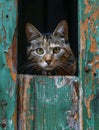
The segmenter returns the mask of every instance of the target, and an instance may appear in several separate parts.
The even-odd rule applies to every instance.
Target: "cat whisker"
[[[58,68],[56,68],[62,72],[59,73],[63,72],[64,75],[71,75],[71,70],[70,72],[67,68],[66,70],[66,66],[62,65],[58,65]]]
[[[67,67],[70,68],[74,68],[74,64],[72,63],[66,62],[68,63],[65,62],[60,65],[64,68],[62,69],[66,69]],[[69,71],[69,70],[68,69],[68,71]]]
[[[23,73],[28,70],[32,68],[34,66],[29,66],[27,69],[27,67],[23,69],[22,68],[22,73]]]
[[[28,72],[32,74],[38,71],[39,71],[39,67],[37,66],[30,66],[32,67],[28,68]]]
[[[76,65],[75,62],[75,58],[73,54],[72,50],[69,45],[68,36],[68,25],[66,21],[64,19],[63,21],[59,23],[56,27],[56,28],[53,33],[48,34],[44,34],[44,35],[39,32],[39,30],[38,30],[30,24],[26,24],[25,28],[26,34],[27,42],[24,43],[29,43],[27,46],[27,62],[22,67],[22,71],[26,73],[39,74],[52,74],[52,75],[57,73],[57,75],[73,75],[75,70]],[[50,68],[45,68],[46,64],[44,63],[43,65],[43,62],[50,61],[51,61],[56,64],[57,60],[59,61],[59,64],[55,66],[56,65],[48,67]],[[42,65],[40,67],[39,62],[42,62]],[[42,38],[41,36],[43,36],[43,40]],[[33,36],[32,34],[33,32]],[[64,35],[65,34],[67,35]],[[25,42],[25,39],[24,40]]]
[[[36,71],[36,74],[41,74],[41,72],[42,72],[40,67],[39,66],[35,66],[34,69],[34,74]]]
[[[24,64],[21,68],[21,72],[25,72],[24,71],[33,67],[37,64],[35,63],[30,63],[28,62]]]

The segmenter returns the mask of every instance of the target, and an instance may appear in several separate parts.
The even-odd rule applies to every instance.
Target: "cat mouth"
[[[55,67],[55,65],[49,64],[48,66],[48,64],[44,62],[45,63],[40,63],[39,66],[44,70],[53,70]]]
[[[48,66],[43,69],[47,70],[52,70],[56,67],[54,66]]]

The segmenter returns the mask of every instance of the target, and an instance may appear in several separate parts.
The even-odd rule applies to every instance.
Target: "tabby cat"
[[[25,27],[27,40],[28,44],[27,49],[27,58],[28,60],[27,65],[26,67],[29,72],[29,73],[33,74],[46,75],[74,75],[76,70],[76,60],[74,55],[70,47],[68,40],[68,25],[66,21],[64,20],[62,20],[57,26],[54,31],[53,33],[49,34],[45,34],[45,35],[40,33],[34,26],[29,23],[27,23]]]

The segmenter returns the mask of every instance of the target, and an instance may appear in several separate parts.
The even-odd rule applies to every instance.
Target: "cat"
[[[25,28],[26,35],[27,41],[27,57],[28,63],[27,61],[26,69],[27,69],[29,73],[33,74],[46,75],[67,75],[72,76],[75,74],[76,68],[76,59],[70,47],[70,45],[68,39],[68,25],[66,20],[62,20],[56,27],[53,33],[45,34],[41,34],[32,24],[28,23],[26,23]]]

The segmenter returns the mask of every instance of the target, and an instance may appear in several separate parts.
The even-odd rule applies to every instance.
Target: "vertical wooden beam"
[[[82,102],[83,108],[83,122],[81,128],[81,129],[88,130],[86,129],[94,130],[98,130],[99,128],[99,122],[98,124],[99,118],[99,96],[98,98],[99,92],[99,1],[97,0],[80,0],[78,1],[79,13],[79,34],[79,46],[80,50],[79,63],[79,75],[82,86],[83,94]]]
[[[17,110],[16,105],[17,104],[16,97],[16,33],[17,15],[17,0],[8,0],[10,1],[5,0],[1,0],[0,3],[0,130],[6,129],[9,130],[17,130],[17,120],[16,115]]]

